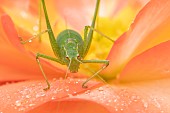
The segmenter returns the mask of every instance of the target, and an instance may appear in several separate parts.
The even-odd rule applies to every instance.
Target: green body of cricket
[[[47,83],[48,87],[43,90],[46,90],[50,88],[50,84],[43,70],[39,60],[39,57],[54,61],[59,63],[63,65],[67,65],[69,71],[72,72],[78,72],[78,70],[81,62],[82,63],[104,63],[105,65],[99,70],[95,73],[82,84],[82,87],[87,87],[85,84],[90,80],[96,76],[97,76],[99,72],[106,68],[109,64],[109,61],[107,60],[83,60],[86,55],[87,54],[90,47],[93,35],[93,31],[95,31],[97,32],[97,30],[95,30],[95,23],[99,7],[100,1],[101,0],[97,0],[94,14],[91,26],[85,26],[84,33],[84,41],[81,36],[78,32],[77,32],[73,30],[67,29],[63,31],[58,35],[56,39],[55,39],[48,16],[46,7],[45,2],[44,0],[41,0],[45,16],[47,28],[47,30],[30,39],[31,40],[40,35],[43,33],[48,32],[51,46],[56,58],[43,54],[39,53],[36,54],[36,60],[38,64]],[[29,41],[26,41],[23,43],[27,42]],[[67,73],[66,71],[66,75],[67,77]],[[98,33],[101,34],[99,31]],[[87,29],[90,28],[90,30]]]

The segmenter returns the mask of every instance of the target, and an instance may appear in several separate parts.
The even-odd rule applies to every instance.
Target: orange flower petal
[[[35,17],[38,13],[38,9],[37,7],[38,5],[38,0],[23,0],[25,1],[21,0],[15,0],[15,2],[13,1],[0,0],[1,4],[0,3],[0,7],[4,7],[2,8],[6,7],[5,8],[18,10],[25,11],[28,13],[33,14]]]
[[[125,82],[141,81],[146,80],[160,79],[165,78],[169,78],[170,76],[170,45],[170,41],[169,41],[162,43],[157,46],[154,47],[133,58],[125,67],[122,71],[120,75],[120,81]]]
[[[170,111],[169,104],[170,96],[165,94],[169,93],[169,87],[170,79],[167,79],[145,83],[131,84],[126,84],[126,86],[121,85],[117,85],[111,88],[111,86],[101,86],[101,84],[97,82],[92,81],[88,83],[89,89],[81,89],[81,85],[84,80],[76,79],[70,79],[66,80],[64,85],[61,83],[64,83],[63,80],[55,80],[51,81],[51,89],[47,91],[43,91],[43,88],[46,87],[45,82],[39,81],[30,81],[1,86],[0,91],[1,95],[0,96],[2,100],[0,102],[0,111],[4,113],[17,113],[18,111],[26,113],[35,113],[39,112],[44,113],[49,111],[52,113],[56,112],[69,113],[70,111],[74,111],[71,113],[88,113],[86,112],[112,113],[116,112],[121,113],[130,113],[147,112],[151,112],[155,113],[166,112]],[[159,87],[154,87],[156,83]]]
[[[10,40],[12,45],[13,43],[13,46],[17,47],[19,50],[24,51],[24,49],[20,42],[17,32],[15,28],[14,24],[11,19],[8,15],[5,14],[1,16],[1,20],[4,30],[4,31],[9,39],[9,42]]]
[[[30,57],[29,56],[24,54],[12,47],[8,45],[5,45],[7,46],[1,44],[0,47],[1,56],[0,61],[1,62],[0,69],[0,79],[1,81],[22,80],[43,78],[42,74],[38,66],[38,65],[35,60],[35,56],[34,59]],[[64,73],[63,71],[48,65],[43,65],[44,70],[46,73],[48,78],[60,77],[64,75],[65,75],[65,71]]]
[[[56,7],[56,11],[58,11],[58,15],[59,14],[64,18],[66,22],[74,26],[74,28],[78,29],[79,30],[85,29],[84,28],[85,25],[90,25],[91,23],[91,19],[90,17],[92,16],[95,6],[95,1],[87,0],[85,2],[82,0],[70,0],[72,1],[64,0],[55,0],[54,2],[56,6],[54,7]],[[90,12],[91,11],[93,12]]]
[[[0,93],[1,93],[0,97],[3,98],[3,99],[5,103],[4,104],[1,100],[0,104],[1,105],[0,110],[0,111],[5,113],[9,113],[11,112],[16,113],[19,111],[23,112],[31,110],[43,105],[44,104],[55,100],[66,99],[70,97],[84,92],[87,90],[89,90],[101,85],[100,83],[96,82],[89,82],[88,85],[89,88],[87,89],[82,89],[81,85],[84,80],[72,79],[67,79],[66,81],[60,80],[55,81],[57,80],[50,81],[51,85],[51,89],[47,91],[44,91],[43,88],[47,87],[47,84],[43,81],[31,81],[16,83],[17,84],[5,85],[0,87]],[[56,109],[57,108],[53,109],[56,110]],[[6,93],[6,97],[5,95]]]
[[[157,0],[151,0],[140,12],[137,16],[134,22],[128,32],[123,35],[116,41],[108,57],[110,61],[110,66],[104,71],[106,76],[106,78],[113,78],[118,75],[130,59],[148,49],[162,42],[166,41],[170,39],[170,35],[169,31],[170,27],[170,1],[168,0],[159,1]],[[112,76],[109,75],[112,74]]]

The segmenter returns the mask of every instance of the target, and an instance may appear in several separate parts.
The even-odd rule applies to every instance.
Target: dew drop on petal
[[[56,98],[56,96],[52,96],[52,98],[50,99],[55,100]]]
[[[125,109],[122,108],[119,110],[123,111]]]
[[[144,100],[142,100],[143,104],[143,105],[145,109],[148,108],[148,103]]]
[[[90,94],[90,92],[92,91],[88,90],[84,93],[86,94]]]
[[[30,107],[34,106],[36,104],[29,104]]]
[[[109,103],[113,102],[111,101],[113,100],[108,100]]]
[[[21,106],[21,103],[18,99],[15,103],[16,106]]]
[[[24,96],[27,98],[28,98],[32,97],[29,95]]]
[[[51,80],[55,81],[58,79],[54,78]]]
[[[26,109],[23,107],[21,107],[17,110],[20,111],[24,111]]]
[[[67,88],[66,91],[67,93],[69,90],[69,88]]]
[[[76,81],[75,84],[78,84],[80,82]]]
[[[98,89],[99,91],[103,91],[103,87],[99,87]]]
[[[74,96],[72,94],[68,94],[68,95],[70,98]]]
[[[46,94],[43,92],[38,93],[36,94],[36,98],[45,96]]]
[[[36,31],[40,30],[39,29],[39,28],[36,24],[34,27],[33,25],[33,30]]]

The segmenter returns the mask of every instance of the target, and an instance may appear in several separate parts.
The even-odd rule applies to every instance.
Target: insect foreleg
[[[100,69],[89,78],[84,82],[83,82],[82,86],[83,88],[87,88],[87,86],[85,84],[92,79],[97,76],[98,76],[99,73],[106,68],[109,64],[109,60],[83,60],[80,62],[85,63],[104,63],[105,65],[101,67],[103,68]],[[99,78],[101,78],[100,75]]]
[[[50,30],[45,30],[40,33],[36,35],[34,35],[30,38],[27,40],[23,41],[23,40],[20,36],[20,42],[23,44],[29,43],[28,42],[33,40],[39,37],[43,34],[49,31]]]
[[[36,56],[36,60],[39,66],[44,78],[45,78],[47,84],[47,88],[43,89],[46,90],[48,90],[50,87],[50,83],[48,81],[46,74],[45,74],[43,69],[39,60],[39,57],[43,58],[57,62],[61,64],[64,64],[59,60],[50,56],[45,55],[43,54],[37,53]]]

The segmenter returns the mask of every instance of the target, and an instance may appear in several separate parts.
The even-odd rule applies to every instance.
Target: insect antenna
[[[42,15],[42,12],[41,8],[42,10],[41,0],[39,0],[39,35],[40,33],[39,37],[39,42],[41,42],[41,37],[42,39],[40,32],[41,34],[42,30],[41,28],[42,24],[42,17],[41,19]]]
[[[64,17],[66,29],[68,29],[68,26],[67,19],[68,18]]]

